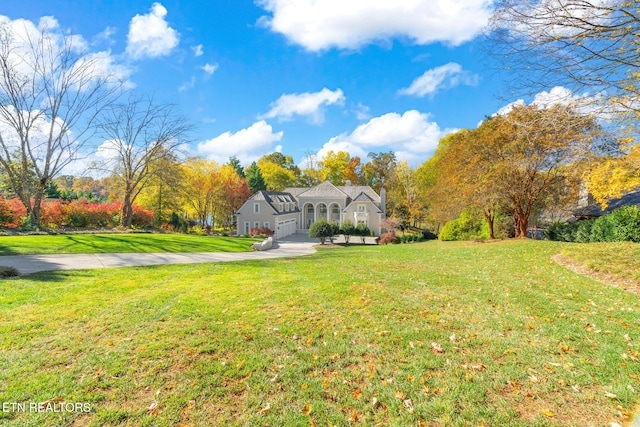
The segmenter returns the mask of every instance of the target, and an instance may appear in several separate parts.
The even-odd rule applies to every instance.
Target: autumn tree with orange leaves
[[[465,207],[474,206],[482,209],[490,226],[498,209],[513,216],[516,237],[526,237],[529,220],[536,210],[544,208],[551,198],[560,194],[569,196],[580,180],[582,164],[615,148],[593,117],[582,114],[570,106],[558,105],[544,109],[534,106],[515,106],[509,114],[495,116],[485,121],[475,130],[460,132],[449,141],[449,145],[439,160],[440,171],[433,192],[435,199],[443,204],[455,204],[460,211]]]

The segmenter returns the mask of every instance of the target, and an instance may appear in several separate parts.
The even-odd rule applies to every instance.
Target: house
[[[600,204],[596,203],[591,195],[584,203],[579,203],[578,207],[573,212],[574,217],[579,220],[596,218],[610,213],[614,210],[623,206],[634,205],[640,207],[640,190],[634,190],[623,195],[622,197],[609,200],[607,207],[603,209]]]
[[[385,216],[386,195],[384,188],[378,195],[370,186],[360,186],[350,185],[349,181],[346,186],[336,186],[326,181],[310,188],[293,187],[280,192],[260,191],[251,196],[236,213],[238,234],[248,233],[250,229],[264,227],[274,230],[277,238],[285,237],[294,233],[307,233],[311,224],[321,218],[335,222],[341,225],[346,221],[350,221],[355,225],[363,223],[378,236],[381,231],[380,225]]]

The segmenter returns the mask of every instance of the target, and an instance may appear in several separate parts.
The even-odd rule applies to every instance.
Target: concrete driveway
[[[316,252],[313,247],[316,242],[309,240],[307,236],[283,240],[279,242],[270,250],[258,252],[236,252],[232,253],[218,252],[172,253],[117,253],[95,254],[61,254],[0,256],[0,265],[14,267],[23,275],[44,271],[106,268],[132,266],[141,266],[214,262],[224,262],[259,259],[265,259],[291,257],[307,255]]]

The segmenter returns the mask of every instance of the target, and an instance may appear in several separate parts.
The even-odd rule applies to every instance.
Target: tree
[[[279,152],[275,152],[262,156],[257,163],[261,171],[267,190],[274,191],[281,191],[288,187],[293,186],[297,181],[300,175],[300,169],[295,165],[292,156],[286,156]]]
[[[227,227],[231,226],[233,222],[233,215],[244,203],[251,195],[247,181],[239,177],[234,169],[231,165],[223,165],[219,171],[219,180],[221,184],[221,190],[214,195],[212,213],[214,224],[218,224]]]
[[[627,192],[636,188],[640,187],[640,145],[635,145],[628,150],[623,156],[609,156],[594,162],[590,165],[590,169],[586,175],[586,188],[602,206],[604,209],[608,204],[610,199],[621,197]]]
[[[328,181],[335,185],[340,186],[345,184],[345,175],[351,159],[349,153],[345,151],[341,151],[335,152],[330,149],[319,163],[321,181]]]
[[[426,209],[424,202],[419,196],[419,190],[415,171],[410,167],[406,161],[401,161],[394,169],[393,175],[391,180],[390,187],[388,204],[391,206],[390,211],[397,217],[403,217],[406,221],[407,225],[411,224],[415,226],[425,217]]]
[[[450,146],[445,156],[452,154],[441,174],[440,188],[466,200],[468,205],[483,209],[488,223],[500,205],[513,218],[517,237],[526,237],[529,220],[536,211],[543,209],[554,196],[565,195],[568,200],[574,195],[580,179],[581,171],[588,159],[602,155],[611,149],[610,142],[593,116],[582,114],[573,107],[558,105],[548,108],[542,108],[533,105],[516,107],[508,115],[499,115],[483,122],[478,129],[466,132],[463,138]]]
[[[83,40],[76,35],[54,28],[37,28],[29,21],[0,24],[0,165],[7,177],[9,185],[25,207],[33,227],[40,224],[41,204],[47,185],[63,168],[76,159],[94,133],[96,119],[104,108],[112,103],[118,94],[122,84],[113,73],[107,72],[104,65],[104,55],[89,53]]]
[[[331,223],[324,219],[320,219],[312,224],[309,228],[309,237],[313,238],[317,238],[321,241],[319,242],[324,245],[327,238],[332,238],[336,232],[337,226]]]
[[[305,152],[304,166],[301,172],[300,176],[298,180],[298,185],[305,187],[311,187],[316,185],[322,182],[320,169],[318,160],[316,155],[309,151]]]
[[[170,158],[162,158],[150,165],[152,172],[147,184],[141,191],[137,199],[139,204],[153,210],[154,212],[156,225],[160,225],[169,221],[171,213],[181,210],[181,197],[182,187],[185,183],[182,165]]]
[[[239,160],[234,156],[229,157],[229,161],[228,165],[232,166],[235,171],[240,178],[246,178],[245,176],[244,169],[241,164]]]
[[[563,85],[578,92],[587,91],[594,95],[598,102],[606,101],[612,111],[640,112],[638,101],[638,80],[640,69],[640,52],[637,47],[637,40],[640,29],[640,7],[633,1],[550,0],[501,0],[496,5],[495,12],[489,27],[491,43],[488,47],[496,57],[504,61],[506,67],[514,73],[513,88],[529,90]],[[637,115],[633,114],[632,120],[637,120]]]
[[[123,205],[119,224],[130,228],[133,214],[133,204],[140,193],[157,171],[151,166],[162,159],[174,159],[181,145],[185,143],[183,139],[191,127],[186,119],[176,114],[171,104],[156,104],[153,99],[131,96],[127,103],[119,103],[109,106],[98,122],[100,132],[106,140],[101,146],[108,158],[102,166],[113,172],[117,185],[121,188]]]
[[[377,153],[371,152],[367,155],[372,159],[362,167],[366,184],[370,186],[378,192],[391,179],[397,160],[395,154],[391,151],[387,152],[383,152]]]
[[[248,185],[251,193],[255,193],[259,191],[266,190],[266,185],[261,171],[259,167],[255,161],[249,166],[245,169],[245,173]]]
[[[278,164],[267,161],[259,160],[258,163],[267,190],[272,191],[281,191],[288,187],[292,186],[296,183],[298,178],[293,170],[283,167]]]
[[[214,199],[218,193],[222,192],[222,188],[223,184],[219,175],[219,167],[216,162],[198,158],[190,158],[184,163],[182,175],[183,176],[182,195],[188,211],[196,216],[203,226],[206,224],[208,217],[212,212]]]

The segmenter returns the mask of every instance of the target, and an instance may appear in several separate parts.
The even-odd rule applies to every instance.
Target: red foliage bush
[[[89,228],[112,227],[118,226],[122,207],[122,202],[105,203],[97,202],[90,202],[85,199],[81,199],[70,202],[59,200],[51,200],[43,201],[41,208],[41,225],[50,228],[66,227]],[[0,226],[11,228],[21,227],[23,221],[27,216],[26,209],[18,198],[6,200],[0,198]],[[133,209],[133,225],[137,227],[145,227],[153,224],[154,216],[154,211],[134,204]]]
[[[384,245],[389,244],[396,244],[400,243],[400,239],[396,236],[394,232],[386,232],[382,234],[381,234],[379,238],[379,243]]]
[[[133,204],[133,214],[132,225],[136,227],[145,227],[153,225],[155,214],[153,210],[145,208],[141,206]]]
[[[270,229],[263,227],[259,227],[261,228],[254,228],[249,231],[249,235],[253,237],[256,237],[260,235],[271,236],[274,234],[274,231]]]

